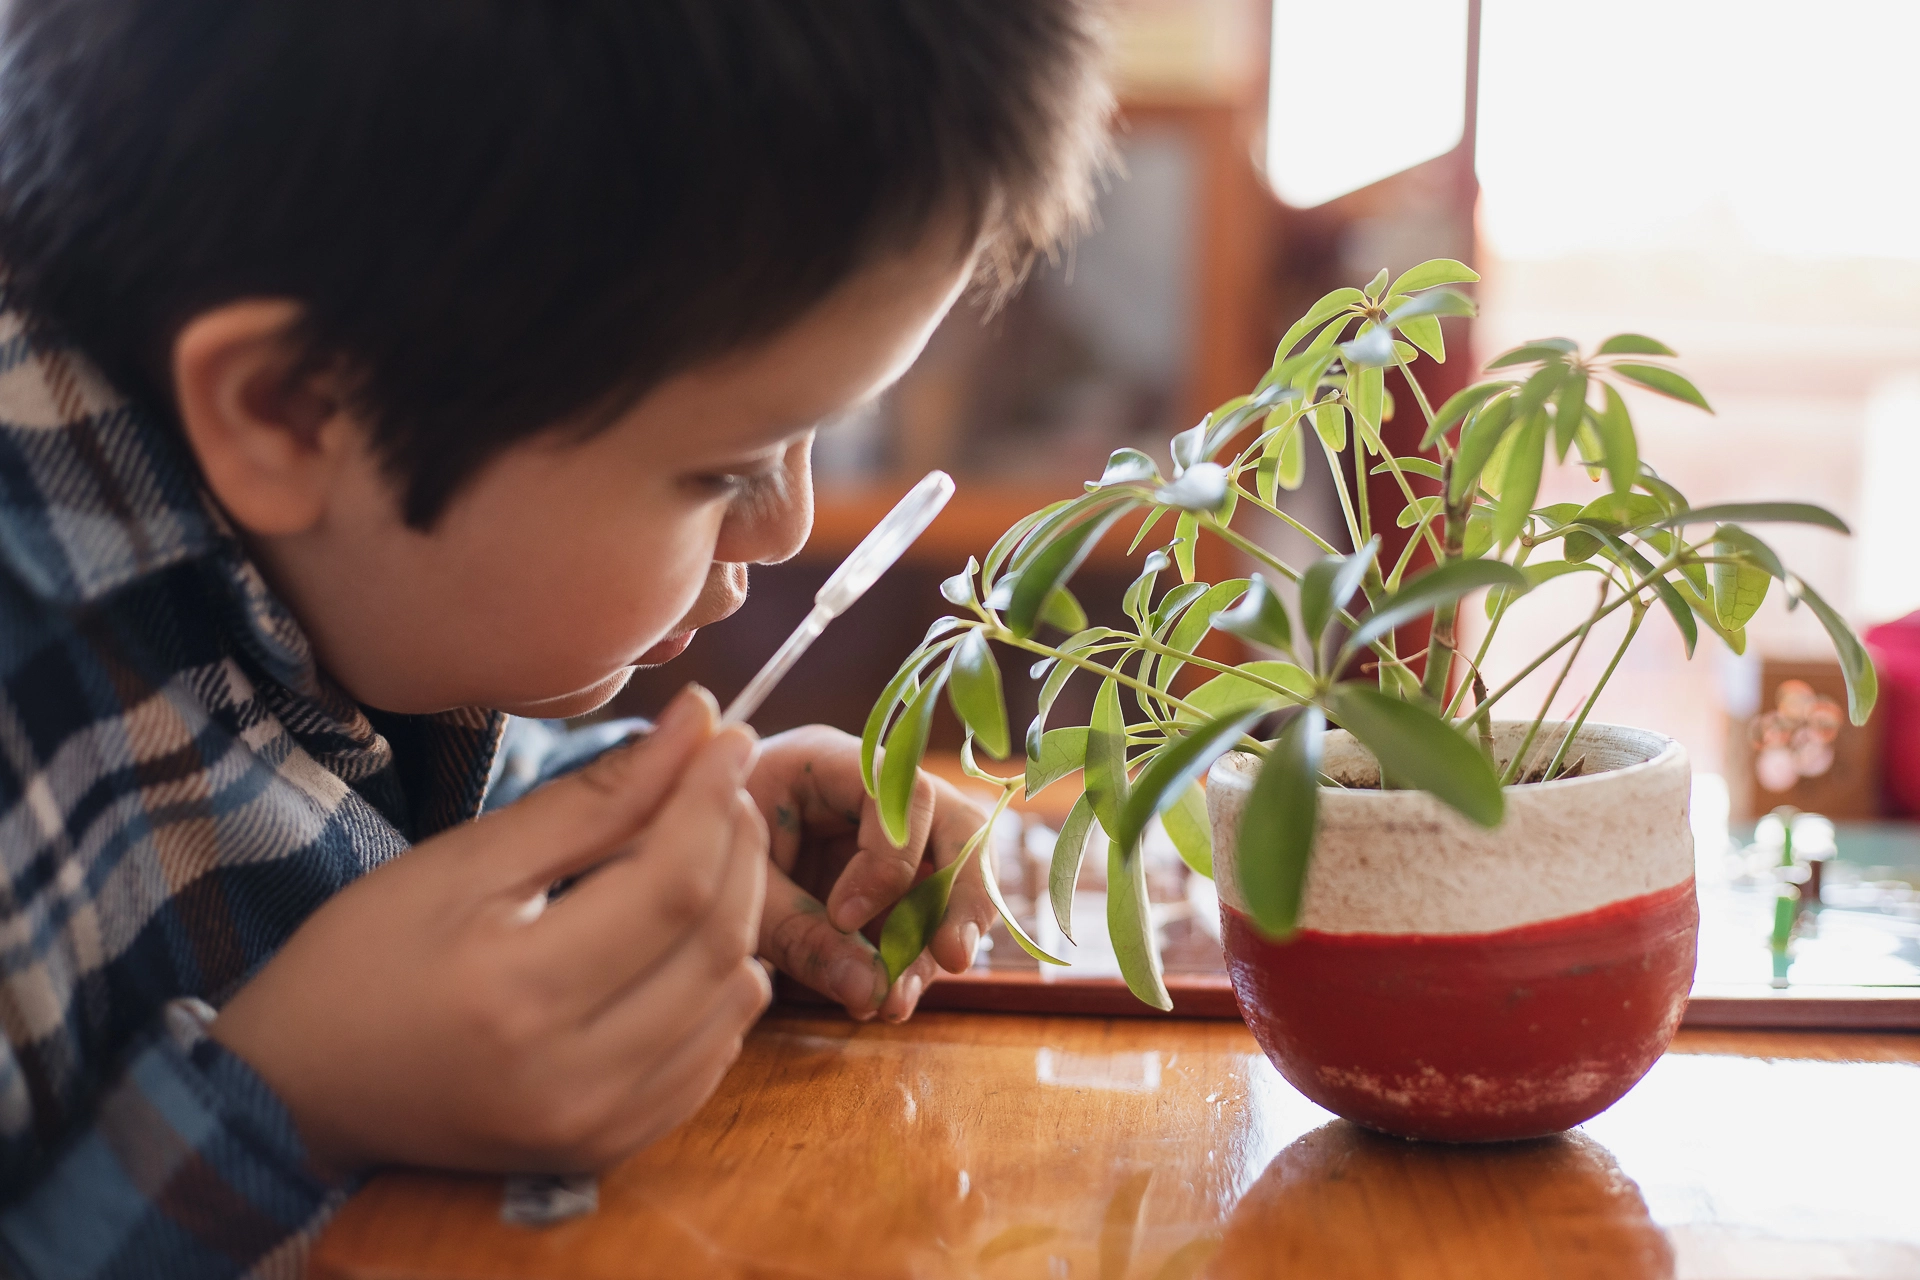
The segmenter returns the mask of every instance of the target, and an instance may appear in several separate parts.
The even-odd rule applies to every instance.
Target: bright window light
[[[1275,0],[1267,168],[1270,182],[1282,199],[1299,208],[1319,205],[1454,149],[1464,132],[1468,0],[1369,0],[1364,4],[1335,4],[1322,0]]]

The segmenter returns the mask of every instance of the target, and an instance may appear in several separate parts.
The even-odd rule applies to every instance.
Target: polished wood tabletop
[[[927,1013],[900,1027],[778,1012],[760,1025],[711,1103],[685,1127],[603,1178],[597,1213],[543,1229],[503,1224],[500,1179],[384,1173],[349,1203],[316,1249],[315,1280],[718,1277],[767,1278],[955,1277],[1114,1280],[1178,1280],[1185,1277],[1713,1278],[1920,1277],[1920,1035],[1686,1031],[1638,1088],[1585,1127],[1555,1138],[1491,1147],[1422,1145],[1376,1135],[1334,1118],[1285,1084],[1237,1022]]]

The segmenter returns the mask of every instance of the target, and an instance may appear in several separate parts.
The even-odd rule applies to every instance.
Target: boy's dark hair
[[[196,313],[240,297],[289,297],[302,304],[305,366],[349,369],[412,524],[427,528],[462,482],[501,448],[558,423],[601,424],[670,374],[776,333],[870,261],[917,246],[954,215],[982,238],[983,285],[1003,290],[1088,211],[1090,176],[1104,152],[1108,97],[1100,77],[1092,0],[48,0],[14,0],[0,53],[0,244],[13,289],[129,392],[172,415],[167,369],[173,335]]]

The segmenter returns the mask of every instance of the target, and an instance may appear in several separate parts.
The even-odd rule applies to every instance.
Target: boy
[[[487,1170],[599,1169],[672,1128],[705,1099],[768,998],[762,956],[864,1016],[906,1017],[935,965],[962,970],[991,912],[977,883],[965,884],[931,949],[892,989],[859,927],[881,916],[926,861],[949,862],[982,815],[924,779],[907,848],[889,847],[859,784],[856,742],[821,729],[756,743],[689,690],[646,737],[475,821],[506,716],[579,716],[741,603],[748,566],[791,556],[811,524],[811,427],[879,393],[901,372],[971,278],[1002,289],[1083,214],[1107,114],[1087,0],[15,0],[0,41],[0,849],[8,872],[0,916],[0,1267],[23,1276],[296,1274],[312,1235],[359,1171],[388,1162]]]

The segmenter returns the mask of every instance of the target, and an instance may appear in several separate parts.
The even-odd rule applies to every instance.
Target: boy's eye
[[[753,493],[769,484],[778,482],[781,473],[780,460],[776,458],[768,462],[746,467],[697,474],[691,478],[692,483],[701,490],[715,497],[746,495]]]

